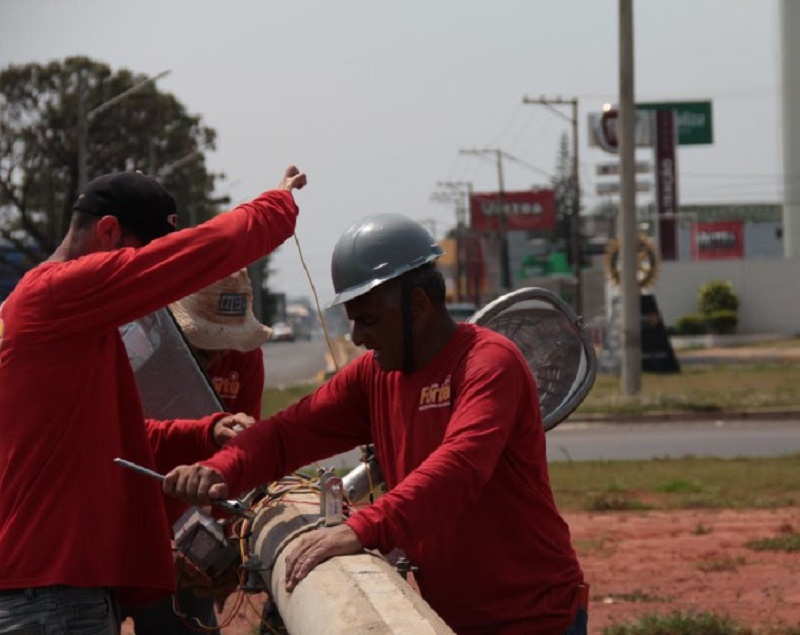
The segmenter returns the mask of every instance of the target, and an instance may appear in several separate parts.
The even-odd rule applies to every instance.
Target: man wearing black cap
[[[104,175],[93,180],[73,204],[74,209],[97,219],[110,214],[117,218],[121,226],[130,232],[145,244],[156,238],[175,231],[177,216],[176,204],[171,195],[154,179],[139,173],[127,173],[123,172]]]
[[[133,173],[110,174],[93,180],[77,200],[66,237],[48,260],[26,274],[0,309],[0,616],[0,633],[119,633],[117,602],[132,607],[171,593],[174,584],[170,534],[159,484],[113,465],[116,456],[163,472],[175,465],[205,457],[233,434],[230,420],[219,414],[200,421],[145,422],[133,375],[118,327],[194,292],[271,252],[293,233],[298,211],[291,191],[305,186],[306,176],[290,166],[278,187],[198,227],[175,232],[175,201],[153,178]]]

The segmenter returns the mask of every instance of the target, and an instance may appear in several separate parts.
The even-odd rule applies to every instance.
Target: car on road
[[[285,322],[278,322],[271,326],[272,330],[271,341],[287,341],[291,342],[295,340],[295,335],[293,327],[289,324]]]

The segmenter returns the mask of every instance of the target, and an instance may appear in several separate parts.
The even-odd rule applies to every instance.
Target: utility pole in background
[[[560,97],[552,98],[541,96],[535,99],[524,96],[523,103],[542,105],[548,108],[551,112],[571,123],[573,145],[572,168],[572,204],[570,216],[570,247],[573,275],[575,282],[575,294],[574,307],[577,315],[582,315],[583,309],[583,291],[581,261],[580,204],[579,166],[578,153],[579,149],[578,128],[578,98],[564,99]],[[570,105],[572,112],[571,117],[566,115],[555,107],[560,105]]]
[[[633,25],[633,0],[619,0],[619,107],[618,130],[620,165],[620,218],[618,222],[621,268],[621,284],[623,336],[623,349],[621,369],[622,394],[627,397],[639,394],[641,390],[641,319],[640,296],[636,272],[638,245],[636,221],[635,160],[634,50]]]
[[[87,88],[85,70],[80,69],[78,79],[78,172],[79,192],[83,191],[88,181],[88,139],[89,127],[94,117],[150,84],[172,72],[168,70],[143,80],[125,91],[87,112],[86,107],[86,94]]]
[[[471,269],[470,265],[471,260],[469,231],[467,225],[467,213],[470,203],[473,183],[465,181],[438,181],[437,187],[445,189],[445,192],[437,192],[432,195],[431,199],[438,202],[455,202],[456,208],[456,301],[463,302],[469,294],[470,284],[469,276]]]
[[[502,159],[505,154],[501,149],[493,148],[486,148],[482,149],[460,149],[459,154],[482,156],[489,154],[494,154],[498,173],[498,194],[499,228],[498,234],[499,240],[500,276],[500,286],[503,293],[512,289],[513,285],[510,269],[508,239],[508,222],[504,202],[504,179]]]

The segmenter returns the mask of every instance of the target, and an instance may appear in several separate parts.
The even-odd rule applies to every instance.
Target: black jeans
[[[0,590],[0,633],[11,635],[63,635],[67,632],[71,635],[120,635],[120,614],[113,590],[102,588],[83,588],[64,586],[49,586],[14,590]]]

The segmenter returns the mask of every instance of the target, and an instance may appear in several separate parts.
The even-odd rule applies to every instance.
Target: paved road
[[[744,456],[755,457],[775,456],[800,453],[800,417],[798,420],[730,421],[715,421],[614,424],[593,423],[579,424],[564,423],[547,434],[547,452],[549,461],[570,460],[606,460],[681,457],[686,455],[724,457]]]
[[[324,339],[315,339],[308,341],[278,342],[270,341],[263,346],[265,373],[265,387],[271,388],[313,381],[325,370],[325,360],[326,344]]]
[[[727,458],[739,456],[766,457],[800,453],[800,418],[795,421],[713,421],[624,424],[592,423],[564,423],[547,434],[548,461],[627,460],[693,456]],[[353,451],[322,461],[325,467],[350,467],[358,463],[360,452]]]

